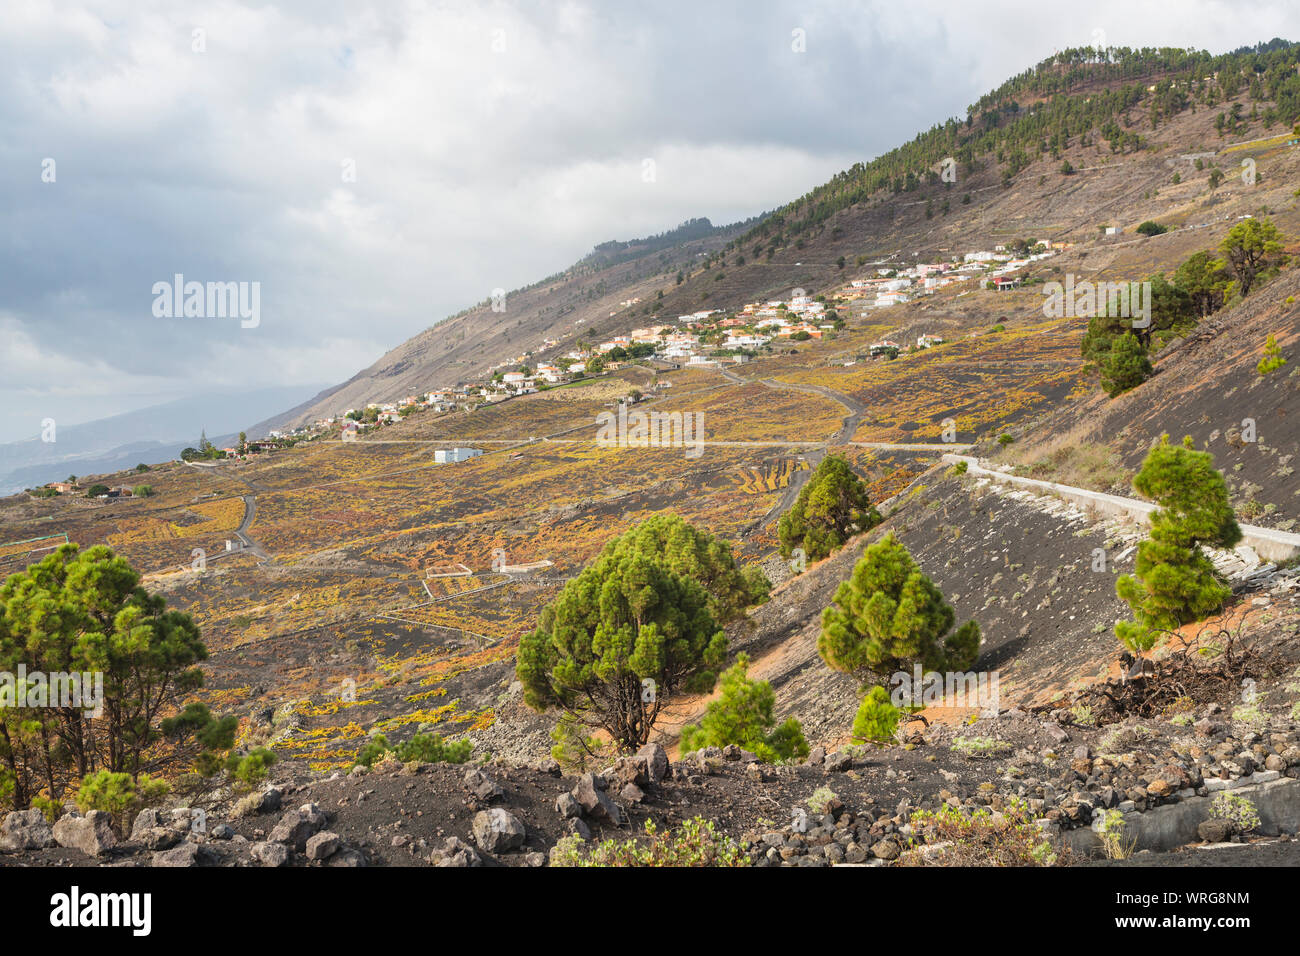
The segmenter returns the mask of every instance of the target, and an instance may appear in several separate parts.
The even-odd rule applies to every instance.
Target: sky
[[[340,383],[410,336],[477,301],[561,270],[602,241],[657,233],[700,215],[720,225],[767,211],[954,115],[1004,80],[1069,45],[1180,46],[1220,52],[1277,36],[1300,40],[1300,4],[1196,1],[1063,3],[797,0],[790,2],[454,2],[102,0],[6,0],[0,22],[0,408],[0,442],[38,436],[45,418],[70,425],[209,390]],[[184,282],[243,284],[248,317],[222,316],[204,300],[200,315],[168,315],[157,289]]]

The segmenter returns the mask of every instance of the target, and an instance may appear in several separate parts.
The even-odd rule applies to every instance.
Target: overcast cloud
[[[726,223],[770,209],[964,109],[983,92],[1062,47],[1087,44],[1192,46],[1218,52],[1278,36],[1300,40],[1300,12],[1294,3],[1158,2],[1045,3],[695,2],[200,2],[6,0],[0,22],[0,397],[0,441],[35,436],[45,416],[69,425],[218,386],[340,382],[415,332],[475,301],[558,271],[602,241],[659,232],[695,215]],[[189,280],[260,282],[261,324],[243,329],[237,319],[156,318],[151,288],[177,273]],[[804,30],[806,53],[792,50],[794,30]],[[641,177],[646,158],[656,163],[653,183]],[[51,158],[55,181],[42,181]]]

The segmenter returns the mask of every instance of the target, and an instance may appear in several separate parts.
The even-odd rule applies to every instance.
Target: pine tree
[[[1257,372],[1261,375],[1266,375],[1281,368],[1287,363],[1287,359],[1283,356],[1274,334],[1270,333],[1267,338],[1264,350],[1264,354],[1257,366]]]
[[[939,590],[918,567],[906,549],[892,533],[866,549],[849,579],[839,585],[832,604],[825,610],[817,648],[824,661],[834,669],[854,674],[865,682],[882,683],[891,674],[919,663],[926,671],[967,670],[978,656],[980,633],[978,625],[971,620],[950,634],[956,615]]]
[[[0,672],[37,674],[70,673],[102,675],[101,715],[87,719],[82,706],[60,704],[0,707],[0,798],[22,810],[42,787],[56,797],[75,779],[99,771],[136,775],[146,763],[160,765],[172,758],[194,758],[200,750],[230,748],[238,725],[232,717],[218,721],[204,708],[185,710],[186,719],[159,721],[159,716],[180,706],[182,697],[203,683],[198,664],[209,656],[196,625],[187,614],[167,609],[165,598],[148,593],[127,561],[103,545],[84,549],[67,543],[23,571],[9,576],[0,586]],[[161,746],[165,735],[173,738],[171,750]]]
[[[721,747],[734,744],[752,752],[761,760],[768,763],[806,757],[809,749],[798,720],[792,717],[774,730],[776,719],[774,715],[775,693],[770,682],[752,680],[745,676],[750,662],[747,655],[743,653],[738,656],[736,663],[722,674],[720,697],[709,704],[705,715],[698,725],[684,725],[681,735],[681,751],[685,753],[711,746]]]
[[[694,526],[675,514],[659,514],[647,518],[622,536],[607,544],[605,550],[632,548],[644,555],[657,558],[678,575],[692,578],[703,587],[710,597],[710,610],[717,621],[724,624],[740,616],[746,607],[765,597],[765,591],[752,573],[748,576],[737,566],[729,544]]]
[[[819,465],[812,477],[801,491],[792,509],[779,520],[778,531],[783,556],[789,557],[797,546],[802,548],[808,560],[819,560],[828,556],[844,544],[850,535],[872,528],[883,519],[870,502],[866,487],[843,456],[829,454]]]
[[[1170,445],[1166,434],[1149,453],[1133,483],[1135,490],[1160,506],[1150,516],[1150,535],[1138,545],[1134,575],[1121,576],[1116,583],[1117,595],[1132,608],[1136,620],[1117,623],[1116,635],[1131,650],[1138,653],[1153,648],[1160,631],[1171,631],[1182,625],[1203,619],[1220,607],[1231,593],[1201,549],[1202,544],[1228,549],[1241,540],[1242,534],[1234,516],[1223,477],[1214,467],[1212,454],[1196,450],[1189,436],[1181,447]]]
[[[632,749],[645,743],[666,701],[678,691],[706,692],[712,689],[726,654],[727,640],[710,610],[711,596],[695,578],[677,573],[661,555],[647,553],[634,531],[608,546],[543,609],[538,628],[521,639],[515,674],[523,684],[525,702],[538,712],[557,707],[588,728],[605,730],[618,747]]]
[[[1139,385],[1150,377],[1153,370],[1145,349],[1133,333],[1126,333],[1114,339],[1109,353],[1101,367],[1101,385],[1111,399]]]
[[[1259,277],[1268,277],[1288,260],[1283,247],[1285,238],[1270,219],[1250,218],[1237,223],[1222,241],[1218,248],[1223,260],[1218,264],[1230,272],[1238,281],[1241,297],[1245,298]]]

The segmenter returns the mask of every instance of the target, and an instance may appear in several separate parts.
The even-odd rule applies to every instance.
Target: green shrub
[[[1221,791],[1213,798],[1208,814],[1213,818],[1227,821],[1235,825],[1240,832],[1247,833],[1256,829],[1262,824],[1254,803],[1247,798],[1227,791]]]
[[[578,773],[584,772],[592,767],[605,765],[610,754],[608,745],[599,737],[584,733],[584,726],[566,713],[551,731],[552,746],[551,755],[566,771]]]
[[[857,742],[887,743],[893,741],[901,715],[900,710],[892,704],[888,691],[883,686],[876,686],[865,695],[855,716],[852,727],[852,736]]]
[[[810,750],[798,721],[791,717],[775,730],[776,719],[774,715],[775,693],[769,682],[748,679],[746,673],[750,662],[747,654],[741,653],[733,666],[724,671],[720,678],[721,692],[719,697],[709,703],[706,713],[698,725],[685,725],[681,733],[681,752],[685,753],[711,746],[722,747],[733,744],[753,752],[761,761],[769,763],[806,757]]]
[[[376,734],[360,749],[355,760],[355,764],[370,767],[391,750],[386,736],[382,734]]]
[[[142,773],[134,780],[130,774],[101,770],[84,776],[74,800],[81,811],[102,810],[112,815],[120,828],[125,829],[135,811],[161,802],[170,790],[167,782]]]
[[[427,763],[464,763],[469,759],[474,746],[468,739],[447,743],[440,735],[418,733],[409,741],[392,747],[384,734],[376,734],[358,753],[354,764],[370,767],[389,754],[402,763],[415,761]]]
[[[270,766],[276,762],[276,754],[265,748],[257,747],[244,756],[231,755],[227,763],[227,768],[234,779],[246,789],[253,789],[265,780]]]
[[[839,801],[838,795],[828,787],[819,787],[806,801],[808,809],[817,814],[824,814]]]
[[[1282,354],[1274,334],[1270,333],[1267,338],[1263,356],[1257,366],[1257,372],[1261,375],[1266,375],[1281,368],[1288,363]]]
[[[608,840],[589,847],[578,836],[568,836],[559,841],[551,855],[551,866],[582,867],[743,867],[751,865],[749,859],[740,845],[724,834],[717,833],[714,822],[697,816],[684,821],[677,829],[660,833],[652,820],[647,820],[645,826],[646,840],[630,839],[624,841]]]
[[[416,734],[411,740],[398,746],[394,751],[397,759],[404,763],[415,761],[426,763],[449,763],[460,764],[468,761],[473,749],[473,744],[468,739],[447,743],[439,734]]]
[[[51,824],[55,823],[63,811],[63,806],[61,802],[46,796],[41,795],[33,798],[31,802],[31,807],[40,810],[45,819]]]

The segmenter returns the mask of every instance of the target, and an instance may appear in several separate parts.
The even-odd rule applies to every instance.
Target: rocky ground
[[[9,814],[0,826],[0,864],[14,866],[487,866],[546,866],[557,843],[571,833],[595,841],[641,834],[648,820],[663,830],[700,815],[741,845],[749,862],[762,866],[888,865],[909,862],[943,862],[944,845],[926,847],[926,834],[910,826],[913,811],[952,807],[1001,813],[1020,800],[1051,844],[1062,848],[1068,831],[1088,827],[1106,808],[1140,812],[1244,785],[1300,778],[1300,726],[1280,715],[1233,712],[1216,703],[1172,720],[1127,721],[1100,729],[1072,724],[1065,709],[1034,714],[1014,709],[958,727],[909,723],[894,746],[845,749],[829,754],[818,746],[802,765],[766,766],[738,747],[699,751],[675,762],[655,743],[594,773],[565,774],[553,760],[524,764],[499,760],[481,765],[383,763],[325,777],[288,774],[251,794],[214,791],[177,806],[140,812],[125,832],[102,810],[83,815],[71,808],[51,827],[36,810]],[[1204,846],[1243,843],[1242,851],[1218,850],[1198,866],[1257,853],[1278,861],[1295,858],[1294,846],[1260,833],[1243,834],[1223,821],[1206,821],[1198,835]],[[1192,859],[1185,854],[1137,854],[1173,864]]]

